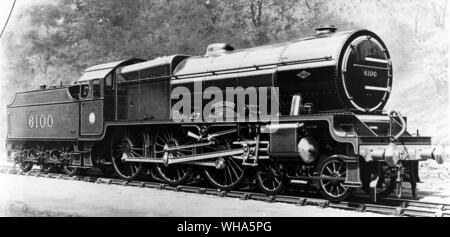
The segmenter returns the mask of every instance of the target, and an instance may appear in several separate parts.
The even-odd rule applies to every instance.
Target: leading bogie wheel
[[[319,184],[320,193],[327,199],[333,202],[339,202],[345,199],[351,194],[354,189],[347,187],[343,185],[345,181],[346,175],[346,166],[341,157],[335,156],[331,156],[320,161],[318,167],[318,172],[320,179],[318,180]]]
[[[145,143],[148,142],[148,133],[143,133],[139,135],[132,135],[127,133],[123,135],[118,137],[111,142],[111,159],[115,173],[122,179],[128,181],[133,180],[138,177],[141,172],[143,167],[142,163],[136,162],[131,162],[124,160],[127,158],[132,158],[137,159],[141,158],[145,156],[144,149],[148,144]]]
[[[377,163],[371,164],[363,163],[361,166],[361,180],[363,184],[362,189],[368,194],[370,194],[370,182],[372,182],[372,174],[378,174],[378,181],[376,185],[376,190],[377,196],[382,197],[387,196],[395,191],[396,187],[396,169],[390,167],[385,163]]]
[[[255,174],[256,181],[258,186],[264,194],[272,195],[276,195],[281,194],[285,191],[287,187],[286,176],[283,167],[281,163],[277,163],[271,160],[263,162],[262,161],[259,165],[257,170]]]

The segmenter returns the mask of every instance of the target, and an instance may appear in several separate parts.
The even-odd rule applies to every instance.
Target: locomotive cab
[[[174,56],[160,57],[156,59],[125,66],[117,70],[117,120],[126,121],[137,121],[148,120],[165,121],[169,120],[170,112],[170,82],[173,71],[176,65],[181,61],[188,57],[184,55],[172,55]]]
[[[116,119],[116,108],[117,106],[115,81],[116,75],[116,71],[121,67],[143,61],[140,59],[131,59],[92,66],[85,70],[81,78],[77,81],[75,86],[71,89],[73,92],[81,102],[81,117],[82,135],[100,135],[103,131],[103,121],[112,121]],[[96,118],[97,116],[100,120],[96,122]]]

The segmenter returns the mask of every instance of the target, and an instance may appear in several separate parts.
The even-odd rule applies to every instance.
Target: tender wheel
[[[39,165],[40,167],[41,172],[45,173],[46,174],[53,172],[54,170],[55,169],[53,164],[51,164],[47,163],[47,156],[44,156],[44,159],[41,159]],[[35,149],[41,154],[41,158],[42,158],[42,153],[46,150],[44,146],[37,146]],[[49,158],[52,159],[52,157]]]
[[[22,145],[15,145],[13,146],[14,154],[14,158],[15,162],[19,164],[20,169],[24,172],[29,172],[33,167],[33,163],[31,162],[23,161],[28,158],[28,150],[24,150],[24,146]]]
[[[57,144],[56,148],[53,149],[49,151],[49,160],[52,161],[57,162],[61,162],[63,157],[63,152],[64,152],[62,148],[64,144],[60,144],[62,143],[58,144]],[[53,164],[51,165],[52,169],[51,172],[60,173],[63,171],[63,164],[59,163],[55,164]]]
[[[380,164],[376,163],[371,165],[373,166],[361,169],[361,173],[362,173],[361,177],[363,185],[363,190],[368,194],[370,194],[370,183],[372,180],[372,174],[379,173],[379,177],[378,182],[376,186],[376,191],[378,196],[383,197],[387,196],[395,191],[396,187],[396,172],[395,168],[391,168],[386,164]]]
[[[320,191],[323,196],[329,200],[334,202],[338,202],[342,201],[348,197],[354,189],[343,186],[346,176],[346,167],[342,159],[338,157],[333,156],[324,159],[319,162],[318,169],[318,173],[320,177],[325,178],[334,178],[338,180],[320,179],[319,181]]]
[[[42,163],[44,164],[40,164],[41,173],[42,172],[46,174],[50,173],[54,171],[54,165],[46,163]]]
[[[159,177],[166,183],[173,186],[179,185],[184,183],[188,181],[193,174],[193,170],[191,166],[187,165],[180,164],[170,165],[159,164],[155,166],[155,170]],[[168,131],[159,133],[155,139],[153,149],[154,157],[162,159],[164,158],[165,150],[166,148],[188,144],[185,138],[181,137],[180,132],[174,132]],[[190,155],[194,153],[194,149],[182,149],[175,152],[169,153],[169,159],[174,157]]]
[[[204,176],[208,181],[212,185],[217,188],[223,190],[228,191],[239,187],[245,179],[246,174],[245,169],[241,161],[236,160],[231,157],[222,157],[216,160],[217,167],[205,167],[203,170]],[[219,151],[223,150],[227,150],[231,149],[231,141],[227,141],[222,144],[213,146],[208,149],[207,148],[207,152]]]
[[[67,174],[69,176],[75,176],[80,174],[82,170],[81,168],[76,167],[72,167],[68,165],[63,165],[62,169],[66,175]],[[74,149],[72,145],[67,145],[62,147],[60,153],[61,155],[66,157],[70,157],[70,153],[74,151]]]
[[[33,163],[29,162],[28,162],[23,161],[19,163],[19,165],[20,169],[24,172],[29,172],[33,167]]]
[[[38,161],[39,159],[39,151],[36,147],[32,147],[26,150],[25,159],[27,160],[31,160]],[[29,172],[33,167],[33,162],[29,161],[24,161],[22,160],[19,164],[19,166],[22,170],[24,172]]]
[[[69,176],[75,176],[80,174],[82,170],[81,169],[81,168],[76,167],[64,166],[63,169],[64,173],[68,175]]]
[[[112,162],[115,173],[122,179],[125,180],[130,181],[136,178],[141,172],[143,167],[142,163],[134,162],[127,162],[123,159],[128,158],[140,158],[144,156],[145,133],[138,138],[134,138],[129,135],[122,136],[122,138],[112,142],[111,145]]]
[[[286,182],[286,178],[281,164],[278,164],[272,161],[268,161],[260,164],[255,174],[256,182],[259,187],[265,194],[272,195],[277,195],[283,193],[286,189],[287,185]]]

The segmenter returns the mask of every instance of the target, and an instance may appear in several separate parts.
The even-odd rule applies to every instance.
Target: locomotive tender
[[[17,93],[13,103],[8,106],[8,124],[7,147],[9,159],[19,164],[22,171],[28,171],[35,165],[39,165],[44,173],[60,168],[70,175],[76,175],[85,170],[97,167],[106,172],[114,169],[116,175],[125,180],[133,180],[145,170],[170,185],[178,185],[188,182],[200,174],[215,187],[224,190],[237,189],[245,179],[254,179],[263,192],[272,195],[279,194],[288,188],[301,185],[315,188],[330,201],[343,201],[355,188],[364,188],[375,200],[378,195],[386,195],[397,189],[397,194],[401,196],[401,181],[409,181],[415,194],[419,161],[433,159],[441,164],[443,158],[431,146],[431,138],[408,133],[406,118],[396,111],[386,113],[383,109],[391,93],[393,76],[391,59],[386,46],[380,37],[368,30],[356,30],[340,32],[333,26],[317,28],[317,35],[290,42],[247,49],[237,50],[226,44],[212,44],[204,56],[173,55],[152,60],[131,59],[89,67],[75,84]],[[175,101],[170,94],[175,88],[184,87],[192,91],[196,82],[204,88],[213,86],[222,90],[228,87],[278,88],[279,96],[275,99],[280,107],[275,121],[259,119],[255,121],[237,120],[235,112],[232,119],[221,122],[199,121],[193,111],[172,111]],[[173,116],[182,114],[184,121],[175,121]],[[228,106],[233,101],[225,101],[225,109],[234,109]]]

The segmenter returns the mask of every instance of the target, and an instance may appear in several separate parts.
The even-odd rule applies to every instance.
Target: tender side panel
[[[75,103],[69,103],[49,105],[22,107],[14,107],[8,109],[9,122],[8,135],[8,139],[75,139],[78,137],[79,123],[79,104],[74,102]]]

